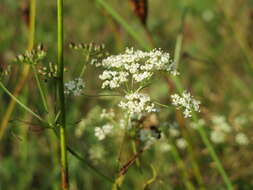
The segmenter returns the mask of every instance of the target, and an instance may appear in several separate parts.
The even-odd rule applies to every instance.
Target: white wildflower
[[[147,129],[141,129],[140,132],[140,140],[143,142],[145,142],[145,147],[148,148],[152,145],[158,140],[156,139],[158,138],[154,137],[154,135],[151,130]]]
[[[140,114],[154,112],[156,111],[154,107],[154,103],[152,103],[150,97],[144,94],[140,93],[134,93],[130,94],[127,94],[125,97],[126,101],[121,101],[118,106],[125,110],[132,116],[136,114],[138,115]]]
[[[196,129],[205,125],[206,123],[204,119],[200,119],[197,121],[191,122],[190,125],[191,128]]]
[[[179,147],[177,148],[184,149],[188,146],[186,145],[188,145],[186,140],[182,138],[176,140],[176,145]]]
[[[166,142],[162,143],[159,147],[160,151],[163,152],[168,152],[172,149],[171,145]]]
[[[213,142],[217,144],[222,143],[226,142],[225,141],[226,135],[223,131],[219,130],[215,130],[211,132],[211,137],[210,137],[212,141]]]
[[[105,134],[102,128],[98,127],[95,127],[95,128],[94,132],[95,130],[95,135],[99,140],[103,140],[105,138]]]
[[[89,158],[92,160],[102,160],[102,158],[103,158],[105,154],[105,150],[104,149],[101,145],[93,145],[89,150]]]
[[[247,118],[243,115],[239,116],[235,118],[235,123],[240,126],[245,125],[247,122]]]
[[[166,126],[169,125],[168,128],[169,128],[169,132],[170,136],[174,137],[178,137],[180,135],[179,126],[177,122],[174,122],[170,124],[171,123],[164,122],[166,123],[162,124]]]
[[[64,84],[65,88],[64,93],[67,94],[73,94],[75,96],[79,96],[81,95],[83,90],[85,86],[84,82],[81,78],[77,78]]]
[[[169,130],[169,134],[173,137],[178,137],[180,134],[179,130],[175,128],[170,128]]]
[[[151,51],[147,51],[135,50],[132,48],[127,48],[123,54],[109,56],[100,63],[97,63],[96,66],[101,66],[107,69],[98,77],[103,81],[102,88],[110,87],[111,89],[120,87],[121,84],[133,80],[133,82],[139,83],[147,80],[151,78],[156,71],[163,71],[170,72],[174,75],[179,73],[175,69],[175,65],[170,59],[169,53],[164,52],[159,49],[155,49]]]
[[[215,126],[214,125],[215,129],[216,130],[220,130],[224,132],[225,133],[229,133],[231,132],[231,128],[229,124],[226,122],[226,118],[225,117],[221,115],[221,116],[216,115],[212,117],[212,121]]]
[[[202,14],[202,18],[207,22],[209,22],[214,18],[214,14],[213,11],[209,10],[205,10]]]
[[[101,140],[105,139],[106,135],[110,134],[112,132],[113,126],[114,125],[108,124],[103,125],[105,126],[99,127],[95,127],[95,136],[100,140]]]
[[[200,112],[200,108],[199,107],[200,101],[194,99],[191,95],[191,94],[185,91],[184,91],[181,96],[177,94],[175,94],[171,95],[172,100],[172,104],[179,108],[179,107],[183,107],[184,109],[183,113],[185,118],[191,117],[192,116],[191,113],[193,110],[199,112]]]
[[[245,145],[249,144],[249,140],[248,137],[243,133],[241,132],[237,134],[235,138],[236,142],[240,145]]]
[[[102,85],[102,88],[104,88],[108,86],[108,87],[112,89],[115,88],[120,87],[120,85],[128,80],[128,75],[130,75],[126,72],[119,72],[115,71],[105,70],[100,76],[99,74],[99,78],[104,81]]]
[[[107,124],[102,127],[102,128],[105,134],[108,134],[112,131],[113,127],[111,124]]]
[[[103,119],[111,119],[115,117],[115,114],[113,110],[111,108],[108,112],[106,109],[103,109],[101,115],[99,116]]]
[[[124,119],[120,119],[119,122],[119,126],[121,129],[125,129],[126,125],[126,121]]]

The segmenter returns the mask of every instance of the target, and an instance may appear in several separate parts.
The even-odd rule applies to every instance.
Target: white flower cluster
[[[174,123],[169,124],[169,135],[172,137],[179,137],[180,136],[180,132],[178,123],[176,122],[172,122]]]
[[[110,134],[112,132],[113,126],[114,125],[108,124],[103,125],[105,126],[99,127],[95,127],[95,136],[100,140],[101,140],[105,139],[106,135]]]
[[[193,129],[197,129],[204,126],[205,124],[206,126],[206,123],[204,119],[198,119],[197,121],[193,121],[190,123],[190,127]]]
[[[154,135],[151,130],[147,129],[141,129],[140,132],[140,140],[143,142],[145,142],[145,147],[147,148],[154,144],[157,140],[157,139]]]
[[[79,96],[81,95],[83,90],[85,86],[84,82],[81,78],[77,78],[64,84],[65,88],[64,93],[67,94],[73,94],[75,96]]]
[[[150,97],[144,94],[140,93],[133,93],[131,94],[127,94],[125,97],[126,101],[122,101],[119,103],[119,107],[125,110],[132,116],[136,114],[138,114],[137,115],[146,113],[155,112],[156,110],[154,104],[153,102],[152,104]]]
[[[225,117],[221,115],[216,115],[212,117],[212,121],[214,125],[213,127],[213,131],[211,131],[211,140],[215,143],[219,144],[220,143],[224,143],[227,139],[228,135],[232,132],[232,128],[227,122]],[[234,138],[236,143],[239,145],[247,145],[249,144],[249,140],[246,134],[242,132],[240,132],[236,134]]]
[[[235,140],[239,145],[248,145],[249,144],[249,140],[248,137],[243,133],[241,132],[236,135]]]
[[[225,142],[227,135],[227,134],[231,132],[231,128],[229,124],[226,122],[226,118],[223,116],[219,116],[217,115],[212,117],[212,121],[214,125],[214,129],[211,133],[211,137],[210,137],[213,142],[219,144],[217,143],[221,143]]]
[[[98,161],[102,160],[106,152],[105,151],[103,147],[104,146],[102,146],[98,144],[96,145],[92,145],[88,152],[89,154],[89,158],[93,161]]]
[[[168,142],[165,142],[161,143],[159,147],[160,151],[165,153],[171,151],[172,147],[169,143],[168,145]]]
[[[164,71],[171,72],[171,74],[178,74],[176,70],[175,71],[175,66],[170,59],[169,53],[164,52],[159,49],[155,49],[151,51],[147,51],[135,50],[132,48],[127,48],[123,54],[116,55],[110,56],[105,59],[100,63],[97,63],[96,66],[101,66],[107,69],[98,77],[103,81],[102,88],[108,87],[112,89],[120,87],[121,84],[132,80],[137,83],[142,82],[151,78],[155,71]]]
[[[171,95],[172,100],[172,104],[179,108],[179,107],[183,107],[184,108],[184,112],[183,113],[185,118],[188,118],[192,116],[191,113],[193,110],[199,112],[200,112],[200,107],[199,109],[200,101],[194,99],[191,95],[191,94],[185,91],[184,91],[181,96],[177,94],[175,94]]]
[[[183,149],[185,149],[188,145],[186,140],[182,138],[180,138],[176,140],[176,144],[178,148]]]
[[[101,119],[113,119],[115,117],[115,113],[113,109],[111,109],[107,111],[106,109],[102,109],[102,111],[101,116],[100,114]]]

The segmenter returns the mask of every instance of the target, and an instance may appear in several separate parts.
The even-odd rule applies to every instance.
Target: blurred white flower
[[[80,96],[82,93],[85,86],[84,82],[81,78],[77,78],[64,84],[65,88],[64,93],[67,94],[73,94],[75,96]]]
[[[188,145],[186,140],[182,138],[180,138],[176,140],[176,144],[178,148],[183,149],[185,149],[187,146]]]
[[[226,134],[222,131],[220,130],[215,130],[211,132],[211,137],[210,137],[212,141],[213,142],[217,144],[222,143],[226,142],[225,141]]]
[[[236,142],[240,145],[248,145],[249,144],[249,140],[248,137],[243,133],[241,132],[237,134],[235,138]]]
[[[213,11],[209,10],[205,10],[202,14],[202,18],[207,22],[209,22],[214,18],[214,14]]]
[[[95,130],[95,136],[100,140],[101,140],[105,139],[106,135],[110,134],[112,132],[113,126],[114,125],[108,124],[105,125],[101,127],[95,127],[94,132]]]
[[[109,134],[112,130],[113,129],[113,125],[109,124],[107,124],[102,127],[102,128],[105,134]]]
[[[239,116],[238,115],[235,119],[235,123],[240,126],[245,125],[247,122],[247,117],[246,117],[243,115]]]
[[[231,132],[231,128],[229,124],[226,122],[226,118],[224,116],[220,115],[217,115],[213,116],[211,120],[212,120],[213,124],[214,124],[215,130],[220,130],[224,132],[225,133],[229,133]]]
[[[120,119],[119,122],[119,126],[121,129],[125,129],[126,125],[126,123],[124,119]]]
[[[160,151],[163,152],[168,152],[172,149],[171,145],[166,142],[165,142],[161,143],[161,145],[159,147]]]
[[[194,99],[191,95],[191,94],[186,91],[184,91],[181,96],[177,94],[175,94],[171,95],[172,103],[174,105],[179,108],[181,107],[185,108],[184,109],[183,113],[185,118],[191,117],[192,116],[191,113],[193,110],[199,112],[200,112],[200,108],[199,107],[200,101]]]
[[[105,138],[105,134],[102,128],[98,127],[95,127],[94,132],[95,130],[95,135],[99,140],[103,140]]]
[[[190,123],[190,127],[194,129],[198,129],[196,128],[201,127],[205,125],[206,123],[204,119],[199,119],[199,120],[195,122],[195,121]]]
[[[91,147],[88,152],[89,152],[89,158],[92,160],[99,160],[103,159],[104,155],[105,155],[105,151],[103,147],[100,145],[95,145],[91,146]]]
[[[135,114],[139,115],[140,114],[154,112],[157,110],[154,107],[154,103],[152,103],[150,97],[144,94],[140,93],[133,93],[131,94],[127,94],[125,97],[126,101],[122,101],[119,103],[119,107],[127,111],[130,115],[131,116],[135,115]]]
[[[178,137],[180,135],[180,131],[178,129],[174,128],[170,128],[169,131],[170,136],[174,137]]]
[[[115,114],[113,109],[111,109],[108,111],[105,109],[103,109],[101,115],[99,116],[103,119],[111,119],[115,117]]]
[[[141,129],[140,132],[140,140],[143,141],[147,141],[151,136],[152,135],[150,130],[146,129]]]
[[[143,142],[145,142],[145,147],[147,148],[154,144],[157,140],[157,137],[156,139],[154,132],[153,134],[152,130],[146,129],[141,129],[140,132],[140,140]]]

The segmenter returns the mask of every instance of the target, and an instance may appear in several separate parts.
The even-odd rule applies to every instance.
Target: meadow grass
[[[0,89],[2,108],[0,112],[1,117],[0,132],[0,159],[2,163],[0,169],[0,188],[17,189],[132,189],[230,189],[243,189],[248,190],[252,188],[251,155],[252,92],[250,87],[252,75],[252,51],[250,33],[253,23],[250,16],[252,3],[231,1],[227,5],[220,1],[160,2],[149,1],[147,25],[142,19],[128,2],[98,0],[91,2],[79,1],[75,4],[61,0],[54,2],[40,2],[33,0],[24,3],[23,18],[10,17],[9,14],[17,15],[19,4],[4,0],[0,8],[10,7],[10,12],[3,11],[3,16],[0,20],[0,27],[6,35],[1,37],[0,60],[3,64],[1,68]],[[151,71],[137,72],[134,65],[123,55],[131,53],[133,60],[144,55],[143,63],[152,56],[162,60],[160,64],[169,59],[165,52],[170,52],[170,71],[161,66],[149,76]],[[21,32],[14,40],[13,26],[2,27],[10,18],[21,26]],[[173,96],[178,97],[190,91],[188,102],[173,102]],[[197,99],[201,100],[200,113],[191,111],[198,111]],[[180,76],[171,76],[172,71],[180,71]],[[23,45],[24,41],[29,42],[25,54]],[[23,20],[29,16],[28,25]],[[35,46],[41,42],[43,46]],[[15,62],[13,54],[17,55]],[[121,65],[124,62],[130,66]],[[172,104],[181,106],[175,108]],[[82,5],[84,10],[80,11]]]

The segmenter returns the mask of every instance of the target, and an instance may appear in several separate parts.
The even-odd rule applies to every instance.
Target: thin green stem
[[[174,57],[175,69],[179,68],[178,67],[179,61],[180,61],[181,51],[183,39],[183,34],[181,33],[179,33],[177,37],[175,50]]]
[[[57,47],[58,53],[57,57],[58,65],[58,77],[57,81],[58,101],[61,112],[59,120],[60,130],[60,146],[61,154],[60,152],[61,158],[61,177],[62,189],[65,190],[69,190],[69,186],[68,165],[67,153],[66,136],[66,125],[65,110],[65,106],[64,85],[64,58],[63,49],[64,45],[63,38],[64,40],[63,31],[63,0],[57,0],[57,34],[58,40]]]
[[[79,78],[82,78],[86,68],[86,65],[89,61],[90,56],[89,53],[86,55],[86,61],[84,62],[80,73]]]
[[[207,148],[211,156],[215,163],[218,170],[224,181],[226,185],[228,190],[232,190],[234,189],[232,183],[229,178],[225,170],[224,169],[222,164],[216,153],[214,148],[209,140],[204,128],[202,126],[198,126],[197,129],[202,139],[202,140]],[[197,114],[193,114],[193,119],[196,124],[198,120],[198,119],[196,115]]]
[[[43,105],[46,112],[48,113],[48,108],[46,99],[45,92],[43,88],[36,69],[33,65],[32,67],[34,74],[36,80],[37,86],[39,90]]]
[[[168,142],[170,146],[171,144],[171,154],[176,162],[176,163],[180,169],[182,173],[183,181],[184,184],[187,190],[195,190],[195,187],[194,186],[189,179],[189,176],[187,172],[186,167],[182,159],[181,158],[179,153],[177,149],[171,139],[167,136]]]
[[[11,97],[13,101],[20,105],[22,108],[35,117],[39,120],[42,121],[44,121],[41,117],[29,108],[19,100],[5,87],[1,81],[0,82],[0,86],[5,93],[7,94]]]

